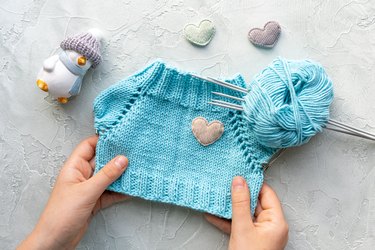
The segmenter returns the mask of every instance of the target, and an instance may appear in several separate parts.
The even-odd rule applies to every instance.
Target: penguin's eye
[[[80,56],[77,60],[78,65],[83,66],[86,64],[86,58],[84,56]]]

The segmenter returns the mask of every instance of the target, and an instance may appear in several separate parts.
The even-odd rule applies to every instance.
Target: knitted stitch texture
[[[212,90],[240,97],[239,93],[193,77],[188,73],[166,65],[160,60],[149,65],[143,70],[108,88],[97,97],[94,103],[95,127],[99,135],[99,139],[96,150],[96,173],[115,156],[120,154],[128,156],[129,165],[124,174],[107,189],[109,190],[143,198],[188,207],[231,219],[231,183],[234,176],[241,175],[247,180],[251,193],[251,209],[254,214],[259,192],[263,182],[263,170],[261,164],[267,162],[275,152],[275,149],[265,147],[258,143],[251,133],[242,113],[214,106],[207,103],[213,97]],[[208,146],[201,145],[194,136],[191,129],[192,120],[200,115],[209,121],[218,120],[224,124],[224,132],[220,139]],[[229,82],[245,88],[245,82],[239,74]]]

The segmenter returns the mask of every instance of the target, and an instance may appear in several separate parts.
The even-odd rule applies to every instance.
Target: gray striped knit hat
[[[69,37],[65,39],[61,42],[60,47],[64,50],[72,50],[84,56],[89,60],[92,62],[92,67],[94,68],[102,61],[102,57],[100,53],[100,41],[93,34],[89,33],[82,33],[77,35]]]

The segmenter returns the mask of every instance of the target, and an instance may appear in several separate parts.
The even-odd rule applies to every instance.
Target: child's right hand
[[[226,233],[230,234],[229,249],[243,250],[259,249],[276,250],[285,248],[288,238],[288,225],[284,217],[280,202],[276,194],[268,185],[264,183],[259,196],[259,202],[255,212],[255,217],[253,221],[250,210],[250,195],[248,186],[242,177],[236,176],[232,182],[232,221],[225,220],[209,214],[205,215],[206,219],[215,226]]]

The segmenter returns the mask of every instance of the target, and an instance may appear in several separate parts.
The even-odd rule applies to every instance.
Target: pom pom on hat
[[[86,33],[82,33],[74,36],[69,37],[65,39],[61,42],[60,47],[64,50],[72,50],[84,56],[89,60],[92,62],[92,67],[94,68],[102,61],[102,57],[100,53],[100,36],[98,37],[95,36],[96,32],[92,32],[96,30],[93,29]]]

